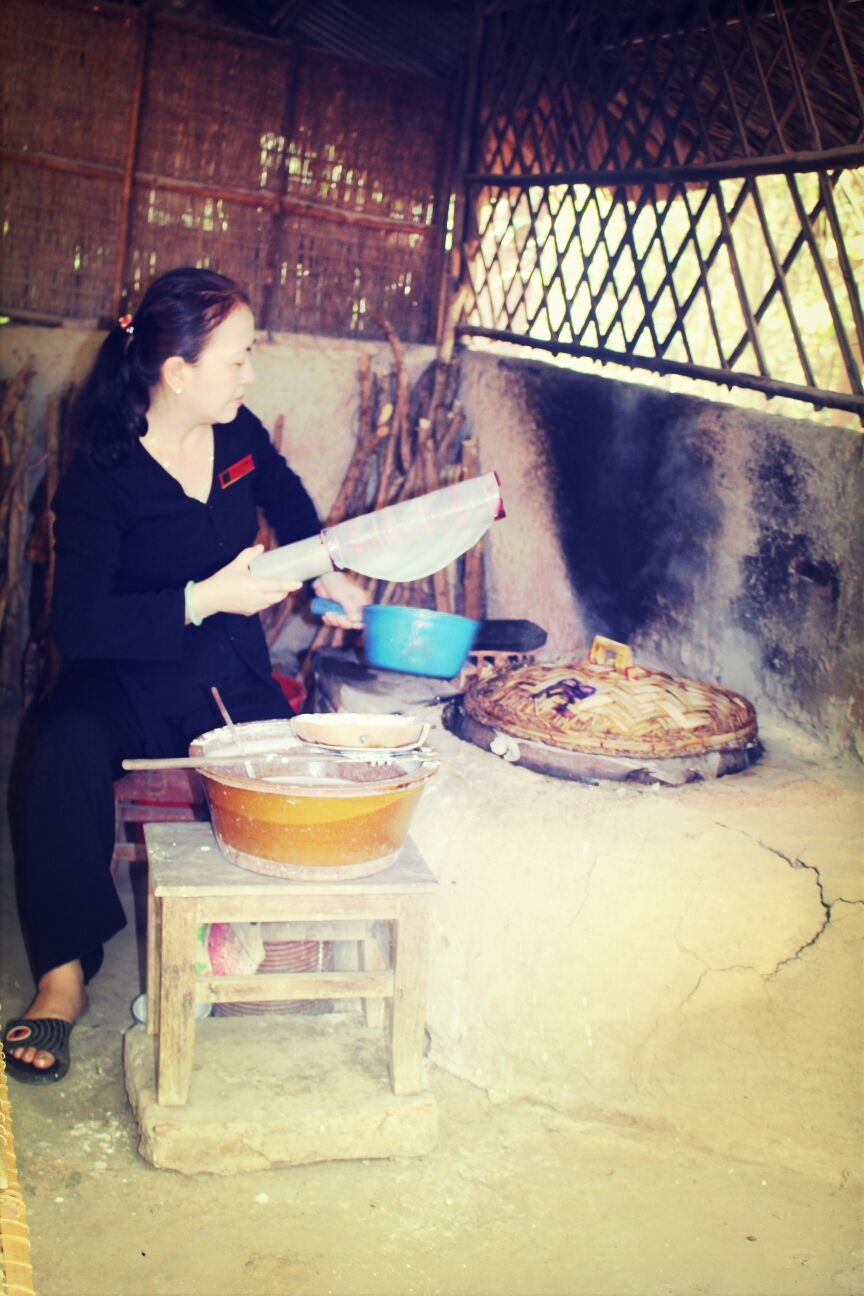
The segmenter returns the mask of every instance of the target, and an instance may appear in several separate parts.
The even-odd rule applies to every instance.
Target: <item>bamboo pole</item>
[[[465,553],[464,596],[464,613],[467,617],[477,620],[483,619],[485,612],[484,540],[481,539]],[[462,444],[463,463],[466,476],[473,477],[479,473],[479,454],[476,438],[472,437],[464,440]]]
[[[864,164],[864,144],[858,142],[833,148],[744,158],[734,157],[710,162],[663,166],[637,166],[603,169],[584,168],[541,173],[509,174],[490,172],[473,172],[465,176],[466,185],[473,188],[490,187],[501,191],[513,188],[545,188],[563,185],[582,185],[601,188],[650,184],[690,183],[696,185],[716,180],[742,178],[748,175],[791,174],[842,168],[854,168]]]
[[[135,166],[138,150],[143,89],[147,68],[147,60],[150,46],[151,12],[149,5],[145,5],[136,19],[139,25],[139,35],[135,66],[133,94],[128,129],[126,154],[124,162],[117,247],[115,263],[112,300],[119,313],[123,295],[123,280],[128,250],[128,243],[131,224],[131,208],[135,179]]]
[[[663,359],[633,355],[609,348],[531,338],[529,344],[532,349],[540,349],[556,354],[569,354],[598,360],[602,363],[617,363],[628,367],[645,369],[663,374],[678,374],[692,378],[702,379],[729,387],[739,387],[759,391],[769,396],[786,396],[807,401],[816,405],[853,412],[864,418],[864,396],[819,390],[806,386],[723,369]],[[491,338],[526,346],[526,338],[508,331],[465,324],[457,326],[461,335]]]

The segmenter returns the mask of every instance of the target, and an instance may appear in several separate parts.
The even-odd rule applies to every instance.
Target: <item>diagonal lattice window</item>
[[[667,0],[554,0],[508,7],[487,17],[480,61],[464,246],[469,305],[460,332],[780,395],[864,414],[861,369],[864,327],[859,287],[864,256],[864,140],[864,27],[844,0],[704,0],[676,6]]]

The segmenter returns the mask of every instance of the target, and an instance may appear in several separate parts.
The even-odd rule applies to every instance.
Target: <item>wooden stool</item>
[[[112,873],[116,873],[118,863],[124,861],[141,863],[146,861],[146,849],[141,836],[142,824],[150,822],[205,821],[210,817],[203,785],[196,770],[138,771],[125,774],[114,782],[115,810],[115,843],[111,864]]]
[[[149,824],[144,828],[148,860],[148,1033],[157,1035],[157,1104],[182,1107],[187,1100],[193,1060],[196,1003],[268,1000],[363,999],[368,1024],[383,1025],[385,1000],[389,1002],[389,1051],[391,1084],[395,1095],[419,1093],[424,1041],[430,907],[437,881],[410,840],[389,869],[370,877],[346,880],[329,877],[301,882],[255,874],[230,863],[219,851],[210,824]],[[297,940],[357,940],[361,957],[360,970],[236,976],[196,975],[196,932],[200,923],[289,922],[296,925]]]

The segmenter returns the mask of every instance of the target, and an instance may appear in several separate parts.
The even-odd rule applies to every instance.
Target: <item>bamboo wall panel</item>
[[[152,278],[177,265],[197,265],[216,269],[234,278],[249,291],[254,314],[261,318],[271,219],[270,210],[229,200],[157,188],[139,182],[134,189],[127,263],[127,291],[132,301],[137,301]]]
[[[318,332],[338,336],[353,336],[373,326],[372,315],[384,313],[404,341],[421,341],[429,337],[432,326],[432,293],[428,284],[427,244],[421,235],[407,231],[342,226],[309,215],[287,218],[271,327],[296,332]]]
[[[362,64],[353,65],[317,54],[306,55],[298,74],[295,126],[288,144],[287,196],[307,198],[341,209],[425,225],[432,224],[436,194],[437,141],[446,118],[446,87],[398,73],[382,74]]]
[[[110,301],[118,232],[117,219],[120,191],[117,181],[75,175],[6,161],[0,174],[0,228],[3,232],[1,274],[3,305],[42,315],[75,319],[95,319],[105,308],[105,302]]]
[[[30,0],[4,0],[0,7],[0,93],[3,102],[0,117],[0,146],[32,153],[45,153],[92,163],[121,166],[126,152],[127,124],[134,87],[128,71],[134,64],[138,23],[134,14],[108,6],[82,10],[34,3]]]
[[[147,10],[75,0],[11,0],[1,11],[4,56],[3,224],[0,228],[0,310],[104,322],[135,306],[151,278],[178,264],[200,264],[234,276],[249,290],[260,326],[342,336],[363,332],[374,312],[387,314],[406,341],[429,341],[434,333],[448,196],[441,191],[449,142],[446,85],[375,68]]]
[[[286,96],[286,56],[279,56],[273,51],[231,41],[230,34],[172,25],[154,27],[148,58],[137,166],[139,172],[209,184],[217,191],[225,189],[263,190],[278,194],[281,181],[281,152]]]

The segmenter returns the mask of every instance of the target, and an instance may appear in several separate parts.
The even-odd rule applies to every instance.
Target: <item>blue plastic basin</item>
[[[479,622],[462,616],[425,609],[396,605],[373,605],[364,608],[364,650],[367,661],[375,667],[413,674],[449,679],[458,674],[466,660],[479,628]]]
[[[408,606],[371,604],[363,609],[364,633],[364,655],[371,666],[400,672],[449,679],[457,675],[463,666],[480,627],[480,622],[463,616]],[[317,596],[312,600],[311,609],[315,615],[343,611],[341,604]]]

